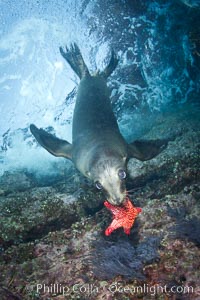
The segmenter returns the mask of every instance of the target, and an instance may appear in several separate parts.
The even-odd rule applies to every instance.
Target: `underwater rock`
[[[0,281],[6,290],[7,296],[33,300],[53,298],[57,300],[72,299],[98,300],[103,299],[134,299],[138,298],[149,299],[154,296],[147,290],[135,291],[136,287],[145,285],[152,288],[152,293],[158,287],[167,287],[163,292],[157,291],[158,299],[198,299],[200,282],[199,265],[200,250],[199,245],[199,229],[200,169],[199,150],[200,141],[199,124],[194,117],[189,121],[183,113],[179,118],[172,115],[167,120],[160,121],[160,125],[151,128],[148,134],[149,139],[174,135],[173,128],[179,128],[176,139],[170,142],[168,148],[156,158],[147,162],[139,163],[134,160],[129,161],[130,176],[127,182],[127,190],[131,189],[129,196],[136,206],[142,207],[142,214],[137,218],[129,236],[124,235],[122,228],[117,229],[111,236],[104,236],[105,228],[112,218],[109,212],[102,206],[105,198],[101,192],[97,192],[93,186],[76,173],[70,172],[71,176],[62,180],[55,181],[53,185],[29,187],[27,190],[2,193],[0,197],[0,241],[1,245],[0,268]],[[47,285],[56,284],[70,288],[64,297],[60,291],[52,293],[42,288],[37,292],[37,284],[41,282]],[[93,286],[93,290],[87,289],[88,285]]]
[[[100,239],[98,242],[94,243],[95,250],[91,253],[93,271],[95,276],[102,279],[112,279],[116,276],[120,275],[127,279],[145,279],[143,272],[144,265],[154,262],[159,257],[158,250],[160,238],[158,237],[150,236],[142,242],[138,244],[131,243],[131,241],[127,240],[120,239],[116,241],[108,241],[104,239]]]
[[[19,296],[15,294],[14,294],[6,288],[2,286],[0,286],[0,296],[1,300],[21,300],[23,299]]]
[[[195,113],[189,105],[188,109],[188,115],[184,110],[179,113],[169,113],[161,120],[153,127],[149,131],[143,138],[146,139],[155,139],[161,136],[164,138],[168,138],[173,137],[174,140],[170,141],[166,149],[156,157],[149,161],[142,162],[135,159],[129,160],[128,169],[129,176],[128,185],[137,187],[139,186],[143,186],[147,183],[156,182],[155,187],[159,185],[159,180],[165,180],[169,182],[168,187],[171,187],[171,192],[179,192],[184,186],[200,177],[200,159],[200,125],[198,117],[198,111]],[[190,118],[187,116],[191,113]]]
[[[162,286],[166,286],[170,294],[170,286],[181,286],[185,288],[189,286],[194,288],[200,284],[199,279],[198,265],[200,250],[188,236],[178,235],[175,228],[177,223],[176,212],[180,207],[179,219],[186,217],[190,219],[199,212],[199,202],[192,194],[193,190],[197,191],[197,187],[191,185],[186,190],[174,195],[167,195],[161,199],[143,199],[143,193],[137,194],[137,201],[143,203],[143,212],[131,231],[130,237],[125,236],[121,228],[108,237],[104,237],[104,231],[110,215],[105,208],[91,217],[84,217],[73,223],[69,229],[60,229],[49,232],[46,236],[41,237],[34,241],[11,246],[2,252],[0,264],[0,280],[7,288],[10,281],[9,290],[14,293],[19,292],[23,299],[45,299],[53,295],[46,290],[42,289],[37,293],[37,283],[41,282],[47,285],[56,284],[69,287],[68,299],[102,299],[103,296],[119,298],[121,294],[116,290],[111,293],[110,287],[114,282],[118,282],[121,288],[127,290],[126,295],[130,299],[134,299],[132,292],[135,286],[145,285],[154,286],[156,281]],[[86,291],[83,295],[79,290],[73,291],[73,285],[78,283],[79,287],[89,284],[98,287],[97,292]],[[32,192],[38,197],[51,192],[50,188]],[[195,292],[185,295],[196,300],[197,293]],[[59,292],[55,292],[55,299],[63,299]],[[142,292],[140,296],[149,297],[149,292]],[[172,293],[171,296],[180,295]],[[185,281],[181,282],[184,275]]]
[[[82,217],[88,215],[89,210],[92,213],[92,205],[89,200],[94,198],[93,193],[83,195],[76,192],[71,194],[57,192],[55,187],[39,187],[37,188],[29,189],[28,191],[11,193],[7,196],[0,197],[0,209],[1,213],[0,224],[0,244],[2,248],[24,241],[31,241],[42,237],[51,231],[70,227],[71,225]],[[96,200],[96,204],[93,207],[94,211],[102,204]]]
[[[23,191],[27,190],[31,188],[35,185],[32,179],[25,174],[24,171],[19,172],[15,171],[16,172],[6,172],[1,176],[0,177],[0,196],[3,195],[5,195],[14,192]]]

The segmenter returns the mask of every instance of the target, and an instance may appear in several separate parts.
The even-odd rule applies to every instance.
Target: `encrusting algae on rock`
[[[142,209],[138,207],[134,207],[132,203],[128,197],[127,196],[126,202],[121,206],[115,206],[111,204],[107,201],[104,202],[104,205],[112,212],[113,216],[113,221],[105,231],[105,235],[108,236],[115,230],[118,228],[123,227],[126,234],[130,234],[130,230],[134,223],[135,219],[137,216],[142,210]]]

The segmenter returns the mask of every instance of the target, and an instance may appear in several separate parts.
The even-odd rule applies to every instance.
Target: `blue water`
[[[199,1],[173,0],[164,1],[126,0],[93,0],[27,1],[23,0],[15,1],[0,1],[0,20],[1,24],[0,35],[0,148],[1,175],[5,170],[24,168],[29,168],[36,172],[53,171],[57,160],[40,148],[36,148],[28,129],[30,123],[35,123],[40,127],[53,126],[57,135],[71,141],[71,127],[75,98],[75,93],[70,94],[78,86],[78,79],[71,69],[63,60],[59,52],[59,47],[72,42],[77,42],[83,54],[85,60],[92,73],[97,69],[103,69],[107,62],[111,48],[115,50],[120,59],[120,63],[114,74],[109,79],[108,85],[112,88],[111,100],[123,134],[129,139],[142,135],[147,127],[154,122],[155,116],[162,112],[175,107],[179,108],[184,103],[195,103],[199,102],[200,76],[200,6]]]

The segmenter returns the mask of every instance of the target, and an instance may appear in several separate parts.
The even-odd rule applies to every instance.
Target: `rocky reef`
[[[157,157],[147,162],[140,162],[134,159],[130,160],[128,167],[129,175],[127,182],[130,197],[136,206],[142,207],[143,211],[138,217],[131,231],[130,236],[126,236],[121,228],[117,230],[108,237],[103,233],[111,220],[111,214],[103,206],[104,196],[73,169],[67,174],[55,181],[43,180],[42,182],[35,176],[23,170],[4,174],[0,179],[0,298],[4,300],[25,299],[29,300],[44,299],[48,300],[53,299],[59,300],[68,299],[134,299],[159,299],[163,300],[172,299],[200,299],[200,220],[199,216],[200,208],[200,132],[199,109],[185,104],[179,111],[169,111],[159,116],[154,124],[142,138],[151,139],[173,137],[166,150]]]

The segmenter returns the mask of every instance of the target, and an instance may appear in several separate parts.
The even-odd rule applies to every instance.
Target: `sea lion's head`
[[[114,157],[110,157],[112,158],[106,158],[98,160],[93,168],[90,174],[90,176],[98,189],[102,189],[105,193],[107,201],[114,205],[118,205],[122,204],[126,197],[126,189],[125,185],[126,171],[126,158]]]

